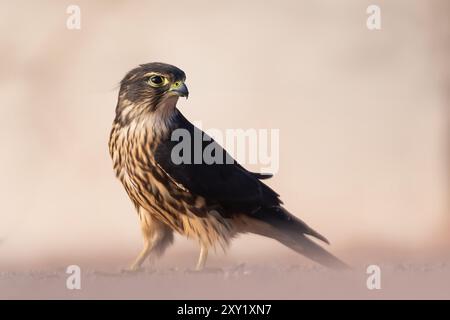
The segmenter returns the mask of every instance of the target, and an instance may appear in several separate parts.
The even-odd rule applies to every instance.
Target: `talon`
[[[134,274],[139,273],[144,271],[145,269],[139,266],[131,266],[128,268],[123,269],[122,268],[121,273],[126,274]]]
[[[222,274],[225,272],[220,268],[213,268],[207,267],[209,268],[204,268],[198,269],[196,268],[192,270],[193,269],[188,269],[185,271],[186,273],[195,274]]]

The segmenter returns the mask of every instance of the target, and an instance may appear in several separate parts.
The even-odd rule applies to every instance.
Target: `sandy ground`
[[[5,271],[0,273],[0,299],[450,299],[450,261],[427,263],[381,263],[381,290],[369,290],[366,285],[367,277],[365,265],[353,266],[353,270],[344,272],[330,271],[320,267],[304,264],[287,264],[279,260],[270,264],[259,263],[255,264],[242,263],[219,267],[211,267],[203,272],[194,272],[187,267],[177,268],[171,267],[147,268],[140,272],[130,274],[121,272],[119,268],[94,268],[82,267],[80,290],[67,290],[66,285],[67,275],[64,267],[42,270],[9,272]]]

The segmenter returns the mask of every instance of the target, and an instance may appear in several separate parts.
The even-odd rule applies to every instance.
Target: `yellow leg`
[[[139,270],[142,264],[147,258],[150,255],[152,247],[152,241],[148,239],[145,239],[144,247],[143,249],[135,260],[131,265],[129,268],[129,271],[135,271]]]
[[[206,246],[202,245],[201,244],[201,248],[199,258],[197,263],[196,270],[199,271],[203,269],[205,265],[208,253],[208,250]]]
[[[144,239],[144,247],[138,256],[129,268],[128,271],[135,271],[139,270],[143,262],[150,256],[151,262],[157,257],[162,255],[165,250],[173,241],[173,231],[167,226],[161,222],[153,219],[149,213],[142,208],[141,207],[139,211],[141,223],[141,227]]]

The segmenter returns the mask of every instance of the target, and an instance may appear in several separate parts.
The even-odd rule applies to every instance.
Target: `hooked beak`
[[[173,83],[168,91],[175,94],[181,97],[186,97],[187,100],[189,93],[188,89],[184,82],[178,81],[174,83]]]

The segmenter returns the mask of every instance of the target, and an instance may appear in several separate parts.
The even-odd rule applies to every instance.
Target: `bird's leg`
[[[132,264],[127,270],[133,272],[139,270],[143,262],[150,256],[150,258],[155,258],[158,256],[162,255],[165,250],[173,241],[173,231],[169,227],[162,223],[158,221],[153,219],[145,210],[141,208],[140,212],[141,216],[141,227],[144,239],[144,247],[138,256]]]
[[[129,266],[128,271],[135,271],[139,270],[142,264],[149,255],[150,255],[152,247],[152,243],[151,239],[145,238],[144,245],[144,247],[138,256],[134,261],[130,267]]]
[[[196,267],[196,271],[199,271],[203,269],[205,265],[208,253],[208,249],[206,246],[202,244],[201,247],[199,258]]]

